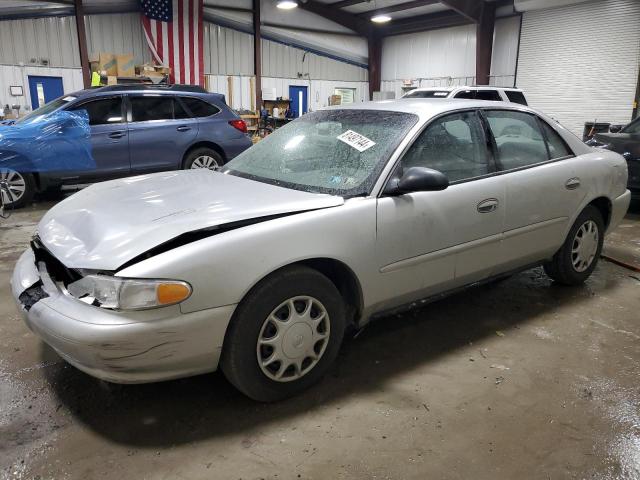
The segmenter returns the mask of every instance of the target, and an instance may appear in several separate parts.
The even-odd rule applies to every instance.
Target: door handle
[[[178,128],[177,126],[177,131],[181,132],[185,132],[191,130],[191,127],[187,126],[179,126]]]
[[[109,138],[116,139],[124,137],[126,134],[125,132],[121,131],[117,131],[109,134]]]
[[[569,179],[565,182],[565,187],[569,190],[573,190],[578,188],[579,187],[581,183],[579,178],[578,177],[574,177]]]
[[[477,211],[480,213],[489,213],[495,211],[498,207],[499,203],[498,199],[493,198],[489,198],[482,201],[477,205]]]

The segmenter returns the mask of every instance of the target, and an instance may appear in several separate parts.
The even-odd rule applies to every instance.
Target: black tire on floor
[[[191,169],[194,162],[200,157],[209,157],[213,159],[217,165],[217,167],[222,167],[224,164],[224,159],[219,153],[214,150],[210,148],[205,147],[201,147],[192,150],[188,152],[185,156],[183,163],[183,169]]]
[[[549,262],[543,265],[545,273],[555,281],[565,285],[578,285],[583,283],[591,274],[597,265],[601,252],[603,244],[605,228],[604,221],[599,210],[592,205],[588,205],[579,215],[573,225],[563,245]],[[590,265],[582,272],[576,270],[573,261],[572,250],[576,241],[576,235],[582,226],[588,221],[593,221],[597,227],[598,240],[596,253]]]
[[[221,368],[228,380],[243,393],[256,401],[269,402],[280,400],[294,395],[308,388],[315,383],[324,375],[336,358],[343,339],[345,326],[345,309],[342,298],[336,287],[327,277],[315,270],[304,266],[292,266],[281,270],[264,279],[250,291],[237,308],[226,334],[221,361]],[[277,307],[287,300],[299,296],[308,296],[318,300],[327,311],[329,323],[329,337],[323,352],[318,361],[306,374],[297,379],[284,382],[274,380],[266,375],[258,363],[258,340],[266,320]]]
[[[6,194],[2,193],[4,195],[5,205],[5,209],[8,210],[20,208],[26,205],[31,203],[37,190],[37,186],[34,178],[32,174],[22,173],[17,174],[20,175],[24,181],[24,185],[25,189],[23,193],[17,200],[13,201],[7,201]]]

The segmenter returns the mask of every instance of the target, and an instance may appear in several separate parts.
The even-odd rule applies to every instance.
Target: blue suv
[[[18,207],[28,203],[36,192],[66,184],[82,184],[139,174],[178,169],[201,168],[213,169],[224,164],[252,145],[245,122],[227,106],[223,95],[207,92],[200,87],[181,85],[164,86],[142,85],[116,85],[85,90],[58,98],[16,122],[16,128],[22,123],[33,122],[33,118],[46,116],[61,111],[87,111],[91,134],[91,154],[96,168],[80,170],[22,172],[0,166],[0,181],[3,185],[2,194],[6,205]]]

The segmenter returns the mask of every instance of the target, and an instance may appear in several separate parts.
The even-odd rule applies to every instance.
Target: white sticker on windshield
[[[356,149],[361,153],[377,144],[370,139],[352,130],[348,130],[335,138]]]

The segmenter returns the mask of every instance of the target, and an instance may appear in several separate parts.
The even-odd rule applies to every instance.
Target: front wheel
[[[263,280],[249,293],[237,308],[224,342],[221,367],[229,381],[241,391],[254,400],[268,402],[293,396],[317,382],[335,360],[342,342],[345,325],[345,311],[342,298],[334,284],[326,277],[315,270],[301,266],[287,268]]]
[[[563,245],[550,261],[543,266],[547,275],[559,283],[567,285],[580,285],[591,275],[596,266],[602,250],[605,228],[602,216],[598,209],[589,205],[579,215],[571,229]]]
[[[36,190],[36,184],[32,175],[18,172],[8,168],[0,168],[0,194],[5,207],[10,209],[22,207],[32,201]]]

